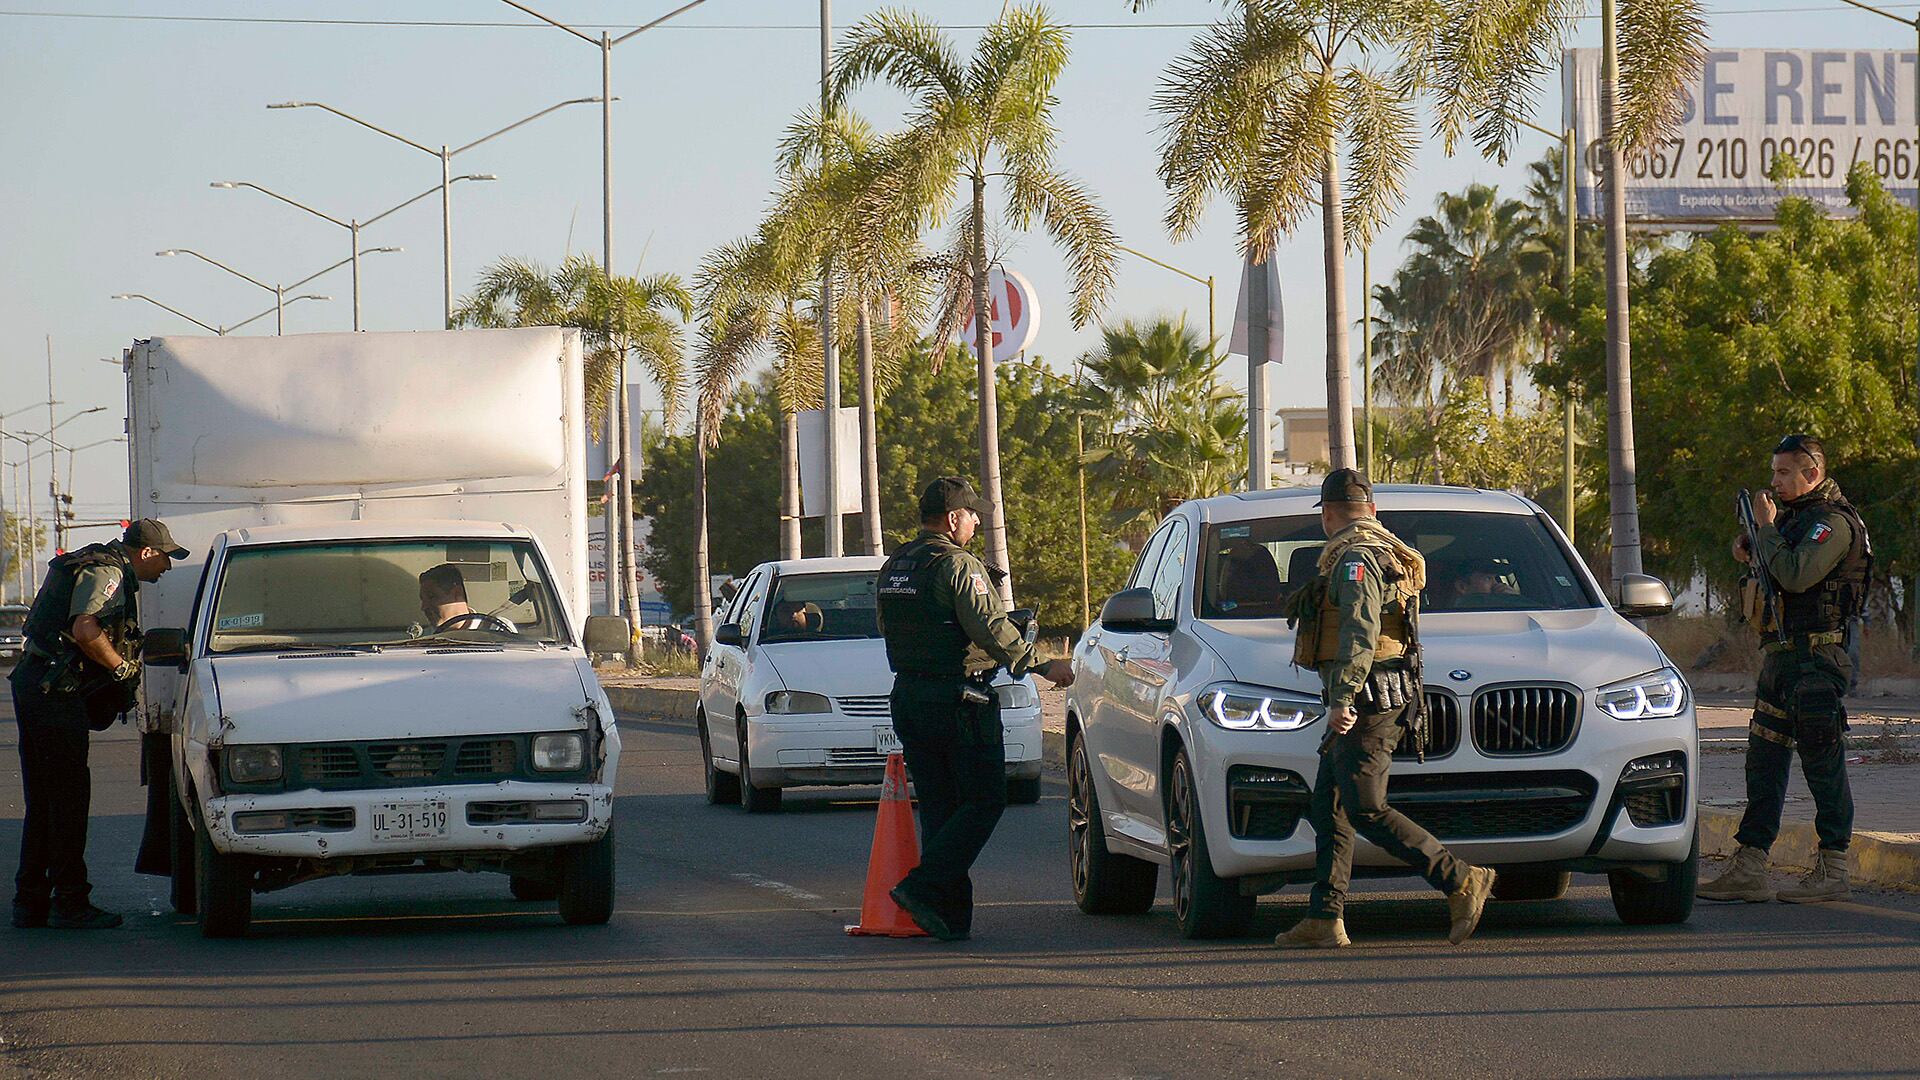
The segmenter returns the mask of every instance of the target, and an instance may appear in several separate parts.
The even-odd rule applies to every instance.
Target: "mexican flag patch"
[[[1831,536],[1833,531],[1830,526],[1824,523],[1817,523],[1809,534],[1809,538],[1816,543],[1823,543]]]
[[[1363,582],[1366,575],[1366,567],[1364,563],[1356,561],[1348,565],[1345,580],[1352,582]]]

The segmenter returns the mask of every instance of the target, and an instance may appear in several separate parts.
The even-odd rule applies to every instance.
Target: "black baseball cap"
[[[1323,482],[1321,489],[1321,500],[1316,506],[1332,503],[1369,504],[1373,502],[1373,493],[1370,483],[1360,471],[1350,468],[1341,468],[1330,473]]]
[[[186,559],[190,554],[174,540],[167,526],[158,519],[144,518],[131,522],[124,535],[123,543],[130,549],[152,548],[168,555],[172,560]]]
[[[920,516],[923,521],[943,515],[952,510],[967,509],[984,516],[991,512],[991,504],[979,495],[966,479],[954,476],[946,476],[933,481],[925,490],[919,500]]]

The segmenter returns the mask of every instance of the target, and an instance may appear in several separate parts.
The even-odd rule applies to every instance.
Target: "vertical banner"
[[[1912,203],[1920,167],[1920,135],[1916,134],[1915,95],[1916,54],[1909,50],[1740,49],[1708,51],[1698,74],[1687,86],[1682,120],[1674,134],[1626,158],[1625,206],[1630,219],[1674,223],[1771,220],[1783,197],[1805,197],[1839,214],[1847,211],[1846,178],[1854,163],[1867,162],[1896,197]],[[1563,62],[1563,97],[1580,152],[1576,190],[1579,217],[1592,220],[1599,215],[1600,49],[1568,49]],[[1777,186],[1767,176],[1777,157],[1791,155],[1807,175]]]
[[[1278,364],[1282,359],[1284,344],[1284,320],[1279,268],[1276,260],[1269,255],[1265,275],[1269,304],[1269,362]],[[1249,267],[1243,258],[1234,314],[1227,349],[1227,353],[1247,356],[1249,348]]]
[[[823,410],[816,409],[798,412],[800,470],[803,517],[823,517],[825,513],[826,473],[825,423]],[[844,407],[837,410],[839,448],[840,514],[845,515],[861,513],[861,475],[859,453],[858,408]]]

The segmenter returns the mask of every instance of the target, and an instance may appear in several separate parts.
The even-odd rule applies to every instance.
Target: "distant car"
[[[879,784],[887,758],[900,744],[892,724],[889,699],[893,680],[877,625],[876,573],[886,560],[876,556],[765,562],[745,577],[731,600],[715,614],[716,635],[701,669],[698,724],[709,803],[739,803],[752,813],[778,810],[784,787]],[[1038,800],[1042,755],[1039,694],[1031,676],[1014,679],[1002,672],[994,680],[1002,707],[1009,802],[1030,804]]]
[[[22,605],[0,605],[0,663],[13,663],[18,661],[24,648],[25,641],[23,627],[30,608]]]

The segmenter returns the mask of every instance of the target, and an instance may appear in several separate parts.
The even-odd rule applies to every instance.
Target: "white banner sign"
[[[798,413],[800,467],[803,517],[823,517],[826,511],[825,427],[823,410],[806,410]],[[840,514],[858,514],[861,510],[861,489],[858,409],[851,407],[837,409],[839,462]]]
[[[1771,219],[1782,196],[1804,196],[1838,212],[1846,210],[1845,177],[1856,162],[1868,162],[1896,196],[1911,202],[1920,165],[1915,113],[1915,53],[1903,50],[1742,49],[1708,51],[1698,76],[1688,85],[1683,120],[1674,134],[1626,160],[1625,200],[1629,218],[1670,222]],[[1571,49],[1563,67],[1563,89],[1581,156],[1576,185],[1579,216],[1588,220],[1598,216],[1600,50]],[[1766,175],[1780,155],[1792,155],[1808,176],[1777,187]]]
[[[1269,362],[1278,363],[1282,359],[1284,317],[1280,286],[1280,273],[1275,260],[1269,258],[1264,268],[1268,296]],[[1243,259],[1235,310],[1227,349],[1228,353],[1246,356],[1249,352],[1249,283],[1251,266]]]

